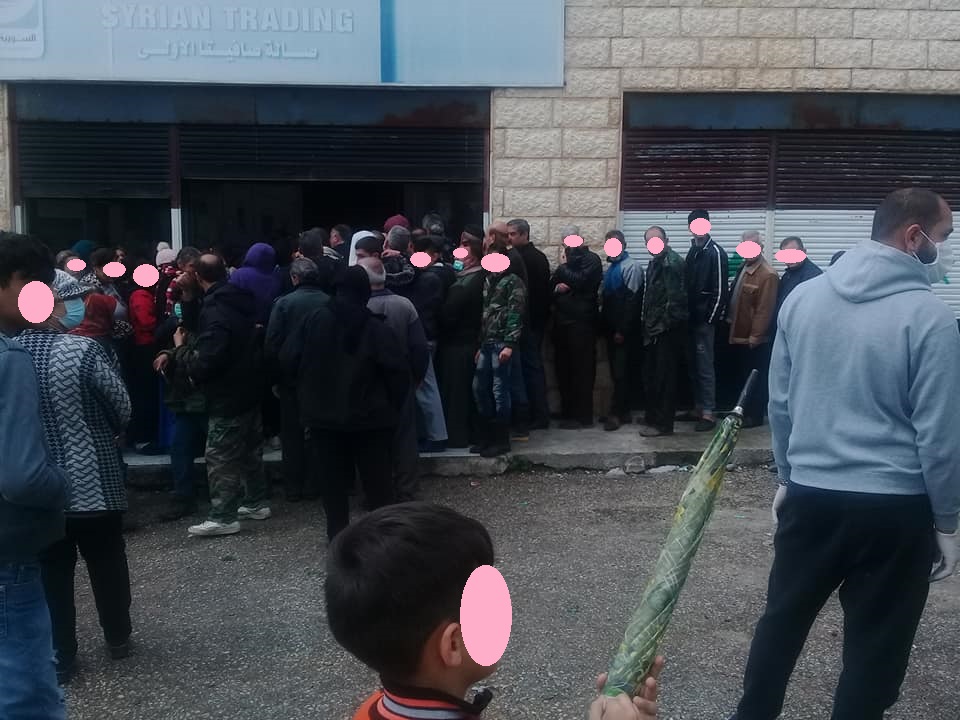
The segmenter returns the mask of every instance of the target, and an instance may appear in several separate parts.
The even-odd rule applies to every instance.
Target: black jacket
[[[534,246],[532,242],[516,249],[523,261],[527,275],[528,303],[528,311],[531,328],[538,333],[542,333],[546,326],[548,320],[553,299],[553,288],[549,262],[545,254]]]
[[[413,391],[410,364],[401,342],[379,316],[370,313],[361,333],[357,348],[351,353],[347,347],[344,323],[330,306],[315,311],[305,319],[301,345],[287,344],[281,357],[281,365],[298,369],[297,389],[303,427],[346,432],[394,428],[398,425],[407,394]]]
[[[714,324],[722,318],[729,300],[729,289],[728,285],[729,263],[727,253],[708,235],[707,241],[702,248],[692,247],[688,253],[685,264],[690,320],[691,324]]]
[[[426,337],[428,341],[435,341],[439,335],[439,318],[445,294],[443,283],[438,273],[427,270],[417,270],[411,282],[403,286],[391,288],[393,292],[410,300],[418,312]]]
[[[295,385],[296,377],[285,377],[279,372],[278,360],[282,347],[291,337],[296,329],[300,327],[307,316],[330,302],[330,296],[317,285],[311,284],[301,284],[288,294],[281,297],[274,303],[267,328],[264,346],[264,356],[265,364],[271,380],[290,386]]]
[[[184,358],[187,372],[191,380],[205,395],[210,416],[235,417],[256,408],[262,400],[262,336],[255,328],[256,302],[253,294],[244,289],[223,282],[214,285],[205,293],[199,312],[196,348]]]
[[[443,290],[443,297],[446,298],[446,294],[457,280],[457,273],[452,266],[444,263],[434,263],[426,269],[436,275],[440,278]]]
[[[580,247],[567,250],[567,262],[559,266],[553,274],[551,286],[555,311],[554,320],[555,325],[588,324],[596,328],[598,305],[598,290],[603,278],[602,262],[599,256],[586,248]],[[570,291],[563,293],[553,292],[554,288],[561,283],[570,286]]]
[[[823,273],[822,269],[810,260],[806,258],[798,267],[786,269],[780,278],[778,288],[777,301],[769,332],[771,338],[776,332],[778,315],[783,303],[788,296],[798,285]]]

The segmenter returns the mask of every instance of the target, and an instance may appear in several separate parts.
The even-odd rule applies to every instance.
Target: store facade
[[[407,0],[344,0],[331,9],[308,4],[251,2],[244,8],[223,0],[195,4],[70,2],[66,0],[23,0],[0,15],[0,108],[4,127],[1,225],[31,232],[58,250],[84,238],[147,253],[159,242],[228,248],[278,240],[313,226],[379,227],[386,217],[404,211],[416,222],[427,212],[440,212],[453,227],[484,222],[489,211],[490,87],[562,85],[562,1],[538,0],[520,6],[503,0],[486,3],[481,16],[464,0],[433,8]],[[501,28],[482,54],[462,43],[463,33],[481,32]],[[506,51],[522,43],[521,63],[509,61]]]

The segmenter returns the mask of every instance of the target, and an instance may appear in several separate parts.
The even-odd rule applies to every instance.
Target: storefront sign
[[[309,0],[208,0],[199,3],[105,2],[94,0],[0,0],[0,80],[53,80],[322,85],[503,86],[561,86],[563,81],[563,0],[329,0],[330,4],[311,4]]]

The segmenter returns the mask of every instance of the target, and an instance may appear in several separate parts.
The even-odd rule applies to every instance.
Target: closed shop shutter
[[[170,196],[169,131],[166,125],[87,123],[19,123],[17,127],[18,167],[22,194],[28,198],[166,198]]]
[[[180,131],[182,175],[190,179],[259,179],[483,182],[485,137],[482,129],[444,129],[361,127],[263,126],[183,126]]]
[[[775,131],[765,135],[747,131],[688,133],[629,130],[625,133],[622,220],[628,248],[638,257],[647,257],[642,234],[653,223],[665,226],[676,251],[684,255],[690,244],[686,220],[688,210],[701,206],[711,211],[712,235],[731,256],[731,273],[740,260],[735,251],[744,230],[760,229],[767,239],[765,252],[779,273],[786,267],[772,258],[782,239],[793,234],[803,238],[809,258],[825,269],[835,252],[849,249],[870,235],[874,209],[886,194],[898,187],[923,186],[942,194],[955,209],[960,209],[960,134],[920,133]],[[935,285],[934,290],[960,318],[960,263],[951,270],[946,282]],[[698,191],[695,182],[698,158],[711,158],[714,172],[702,172],[702,190]],[[741,169],[727,167],[735,162],[735,148],[742,150],[744,161]],[[763,138],[767,138],[766,170],[761,169]],[[670,176],[680,179],[678,192],[671,192]],[[960,256],[960,237],[950,240]]]

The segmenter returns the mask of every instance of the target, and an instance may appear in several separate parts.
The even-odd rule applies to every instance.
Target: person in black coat
[[[286,372],[296,372],[302,423],[309,431],[325,476],[322,493],[327,522],[327,534],[330,541],[349,524],[349,492],[358,473],[370,510],[393,502],[391,446],[407,395],[413,391],[411,367],[401,342],[380,316],[374,315],[367,307],[371,292],[368,276],[363,267],[353,266],[343,272],[332,303],[309,314],[297,335],[302,341],[287,344],[281,352],[280,363]]]
[[[694,234],[685,264],[689,309],[690,345],[688,351],[688,368],[692,387],[694,391],[695,411],[689,419],[697,421],[696,431],[710,431],[715,427],[716,393],[716,374],[715,363],[716,327],[724,315],[729,297],[728,279],[729,261],[727,254],[708,233],[703,235]],[[688,217],[688,226],[696,219],[710,219],[707,210],[693,210]]]
[[[209,414],[206,456],[211,502],[209,520],[188,530],[193,535],[217,535],[232,534],[239,531],[238,518],[263,520],[271,515],[267,502],[268,488],[262,460],[263,445],[259,382],[262,377],[262,336],[255,326],[256,300],[251,292],[227,282],[226,262],[220,256],[207,254],[200,257],[195,274],[189,273],[177,282],[183,292],[182,308],[185,328],[197,327],[196,347],[184,356],[184,365],[191,382],[204,393]],[[186,339],[179,328],[174,337],[175,346],[181,347]],[[204,293],[202,304],[198,307],[197,288]],[[243,485],[246,493],[242,501],[240,492]]]
[[[546,380],[542,357],[542,345],[553,299],[553,291],[549,261],[544,253],[536,247],[530,239],[530,225],[525,219],[514,219],[507,223],[508,237],[511,246],[520,256],[526,271],[526,283],[528,291],[528,321],[525,326],[521,344],[520,358],[533,429],[548,429],[550,422],[550,413],[547,397]]]
[[[297,395],[297,376],[284,374],[279,367],[278,360],[283,347],[300,328],[305,318],[319,308],[327,305],[331,299],[320,287],[320,275],[316,264],[308,258],[301,257],[294,260],[289,270],[293,291],[281,297],[274,303],[267,328],[264,346],[265,362],[275,394],[280,398],[282,460],[286,499],[291,502],[318,497],[319,492],[308,471],[308,467],[313,464],[310,449],[306,442]]]
[[[771,339],[776,333],[778,316],[783,303],[791,292],[800,284],[823,273],[822,269],[808,258],[804,258],[800,263],[786,263],[787,268],[780,278],[775,309],[772,319],[770,333]],[[780,250],[797,250],[805,252],[805,248],[801,238],[793,235],[784,239],[780,246]]]
[[[554,331],[555,361],[562,408],[562,429],[575,429],[592,426],[594,422],[593,395],[596,371],[596,335],[598,319],[598,290],[603,278],[602,260],[582,244],[579,248],[565,248],[566,262],[557,268],[552,279],[554,294]]]
[[[448,292],[439,317],[440,337],[437,353],[437,375],[448,434],[448,446],[454,448],[469,447],[477,438],[477,412],[472,390],[476,354],[479,349],[483,307],[483,289],[485,272],[480,265],[483,254],[481,232],[477,228],[477,234],[469,234],[465,231],[461,237],[461,247],[469,251],[456,280]]]

